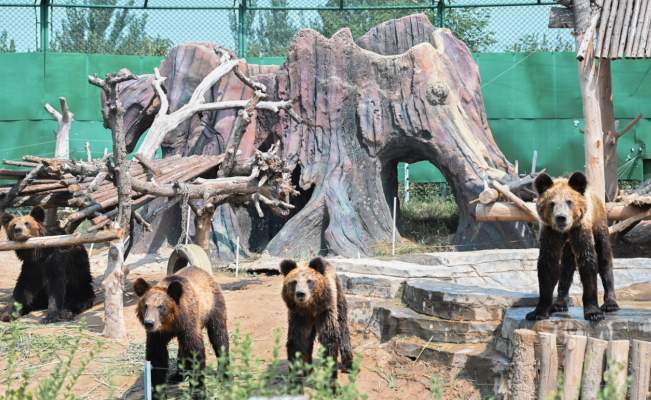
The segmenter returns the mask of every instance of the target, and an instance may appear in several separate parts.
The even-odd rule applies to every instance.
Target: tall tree
[[[8,32],[4,29],[0,35],[0,53],[9,52],[16,52],[16,48],[15,41],[14,39],[9,39],[8,36]]]
[[[173,42],[169,39],[162,38],[158,34],[155,38],[146,33],[148,14],[146,13],[139,17],[129,9],[103,8],[81,8],[71,7],[66,9],[66,15],[61,24],[61,31],[57,30],[50,46],[52,51],[82,53],[143,55],[154,56],[165,56],[173,46]],[[82,4],[93,5],[116,5],[119,0],[83,0]],[[126,5],[133,6],[135,0],[130,0]]]
[[[422,9],[423,0],[396,0],[391,3],[396,6],[410,6],[414,8],[406,9],[390,9],[370,10],[360,9],[340,11],[331,11],[327,10],[319,11],[321,19],[321,27],[314,27],[325,36],[330,37],[339,30],[346,27],[350,29],[354,39],[356,40],[373,28],[388,20],[401,18],[411,14],[423,12],[430,15],[435,22],[437,15],[436,10],[432,15],[432,9]],[[466,43],[472,52],[480,52],[487,51],[493,44],[497,43],[494,32],[488,29],[491,14],[488,8],[470,8],[466,9],[447,9],[445,17],[445,27],[451,30],[454,36]],[[376,6],[380,4],[375,0],[348,0],[347,7],[366,7]],[[339,0],[328,0],[325,6],[330,7],[339,7]]]

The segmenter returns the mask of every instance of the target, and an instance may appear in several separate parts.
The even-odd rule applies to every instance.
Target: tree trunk
[[[585,52],[585,58],[581,61],[577,61],[581,88],[583,109],[585,138],[585,167],[589,184],[605,204],[604,152],[601,115],[599,104],[599,96],[597,92],[597,69],[594,56],[594,47],[590,38],[590,44]],[[573,4],[576,50],[578,54],[590,22],[591,13],[590,0],[573,0]],[[590,30],[588,34],[592,37],[594,32]]]
[[[563,391],[563,400],[578,400],[579,398],[582,374],[584,365],[585,352],[587,340],[586,336],[566,335],[566,352],[564,364]]]
[[[422,13],[382,24],[355,43],[346,28],[329,39],[310,29],[301,30],[293,39],[286,64],[278,68],[240,63],[239,70],[268,87],[269,101],[289,100],[304,122],[297,125],[282,110],[279,116],[259,109],[242,137],[242,158],[249,158],[257,148],[267,149],[271,143],[281,140],[281,158],[294,165],[293,182],[303,194],[291,200],[296,208],[289,218],[271,216],[260,219],[254,209],[229,205],[218,207],[213,225],[219,258],[231,257],[238,235],[246,242],[267,243],[266,249],[273,255],[294,255],[312,247],[321,254],[355,256],[359,253],[370,256],[372,242],[392,239],[392,215],[390,207],[398,190],[397,163],[428,160],[439,168],[452,188],[460,210],[460,219],[454,241],[460,250],[488,248],[520,248],[533,246],[533,241],[525,223],[480,223],[475,220],[475,205],[468,205],[483,189],[482,174],[508,182],[516,179],[514,168],[497,147],[488,126],[481,94],[479,70],[466,45],[454,38],[449,31],[433,27]],[[162,141],[163,154],[222,154],[233,133],[237,113],[232,110],[205,111],[181,124]],[[176,111],[189,102],[194,89],[219,63],[210,44],[189,43],[175,47],[160,67],[160,75],[166,77],[170,107]],[[254,91],[228,74],[206,94],[208,102],[250,99]],[[145,129],[127,108],[125,128],[137,142],[138,131]],[[139,107],[143,103],[126,96],[122,102]],[[141,77],[135,85],[148,85],[152,81]],[[152,236],[161,235],[154,223]]]
[[[599,106],[601,114],[601,120],[603,135],[604,172],[605,184],[605,199],[609,202],[613,202],[617,196],[618,188],[618,176],[617,145],[618,137],[615,122],[613,101],[612,94],[612,86],[611,63],[610,59],[601,59],[599,63],[598,76],[598,90]]]

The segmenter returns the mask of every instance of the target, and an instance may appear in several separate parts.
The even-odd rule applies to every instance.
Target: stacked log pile
[[[600,18],[600,29],[597,37],[595,57],[603,59],[639,59],[651,57],[651,36],[649,32],[651,28],[651,0],[605,0]]]

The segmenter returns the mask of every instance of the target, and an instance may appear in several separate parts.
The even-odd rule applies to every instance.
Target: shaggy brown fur
[[[539,195],[537,209],[541,220],[540,241],[540,253],[538,261],[538,271],[540,298],[537,308],[527,315],[527,319],[533,320],[548,319],[550,312],[567,311],[568,295],[575,268],[578,264],[583,290],[584,316],[586,320],[598,321],[604,319],[603,311],[608,312],[620,310],[615,298],[612,258],[605,208],[599,197],[588,186],[586,175],[576,171],[569,179],[560,179],[554,180],[546,174],[540,174],[536,179],[534,184]],[[601,277],[604,288],[604,304],[599,308],[597,294],[597,277],[598,273]],[[552,305],[554,289],[561,274],[557,303]]]
[[[55,322],[64,319],[68,320],[92,307],[95,298],[88,254],[82,245],[73,246],[20,250],[16,251],[16,255],[22,262],[21,272],[7,307],[0,314],[0,320],[6,322],[11,320],[15,311],[14,303],[20,303],[22,307],[20,312],[21,316],[36,310],[48,309],[47,316],[40,321],[44,324]],[[49,230],[44,227],[45,212],[43,208],[37,206],[32,209],[29,216],[17,218],[5,212],[0,217],[0,223],[5,229],[10,240],[25,241],[31,238],[66,234],[62,229],[54,228]]]
[[[288,308],[288,318],[289,324],[286,348],[290,363],[297,359],[298,352],[306,363],[312,363],[312,356],[315,337],[318,332],[319,341],[325,348],[325,357],[332,357],[336,363],[339,352],[341,352],[342,364],[342,372],[346,372],[352,366],[353,356],[348,325],[348,316],[346,299],[339,279],[330,263],[321,257],[317,257],[299,267],[294,260],[283,260],[280,265],[281,271],[285,277],[282,292],[282,297]],[[337,377],[336,367],[332,377],[334,385]]]
[[[205,366],[205,351],[202,330],[207,327],[209,340],[218,358],[224,353],[228,358],[229,350],[226,305],[219,285],[209,273],[195,266],[187,266],[171,276],[165,277],[157,286],[153,286],[141,277],[134,282],[134,291],[140,297],[136,310],[136,315],[147,331],[146,360],[152,363],[152,382],[154,386],[165,383],[169,357],[166,345],[177,336],[179,347],[178,354],[179,370],[190,371],[194,360],[200,363],[201,371]],[[170,377],[170,382],[179,382],[184,378],[180,371]],[[204,378],[200,378],[197,389],[202,390]]]

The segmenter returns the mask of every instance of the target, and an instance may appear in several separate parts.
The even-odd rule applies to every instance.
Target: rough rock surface
[[[342,272],[338,274],[344,292],[348,295],[355,295],[389,299],[394,298],[399,290],[401,285],[404,283],[404,279],[400,278],[386,276],[372,275],[366,275]]]
[[[240,70],[269,87],[270,99],[290,99],[304,122],[298,125],[281,112],[279,116],[260,112],[244,137],[241,157],[249,157],[256,148],[265,148],[274,141],[281,140],[282,155],[295,166],[294,181],[303,192],[295,201],[296,209],[286,220],[269,215],[260,220],[248,207],[223,206],[215,215],[213,242],[218,256],[225,259],[231,256],[236,236],[241,236],[244,249],[267,249],[273,256],[293,256],[312,247],[317,253],[354,256],[359,252],[368,256],[373,241],[391,238],[392,217],[389,205],[398,191],[397,163],[428,160],[440,169],[451,187],[460,209],[460,220],[453,244],[471,245],[475,248],[515,248],[530,247],[534,244],[525,223],[478,223],[474,217],[474,206],[468,205],[482,190],[482,174],[509,180],[514,178],[514,169],[496,145],[488,127],[480,87],[479,70],[466,45],[452,36],[449,30],[434,28],[424,14],[408,16],[398,22],[381,25],[355,43],[348,28],[328,38],[310,29],[301,30],[291,41],[287,60],[280,68],[241,64]],[[175,47],[161,65],[161,75],[166,76],[172,111],[184,104],[200,81],[216,64],[218,58],[212,50],[212,44],[192,43]],[[198,115],[166,137],[163,147],[164,154],[220,154],[232,130],[235,110]],[[121,101],[128,107],[125,128],[132,144],[148,126],[132,109],[141,109],[151,91],[148,78],[144,76],[121,95]],[[210,101],[250,98],[250,89],[230,75],[222,79],[208,95]],[[371,36],[397,39],[380,41]],[[157,229],[170,229],[168,224]]]
[[[381,341],[386,342],[399,335],[407,337],[414,336],[427,341],[431,339],[433,343],[486,343],[490,342],[501,325],[501,321],[452,321],[440,319],[418,313],[399,303],[387,302],[376,305],[371,328],[381,336]]]

